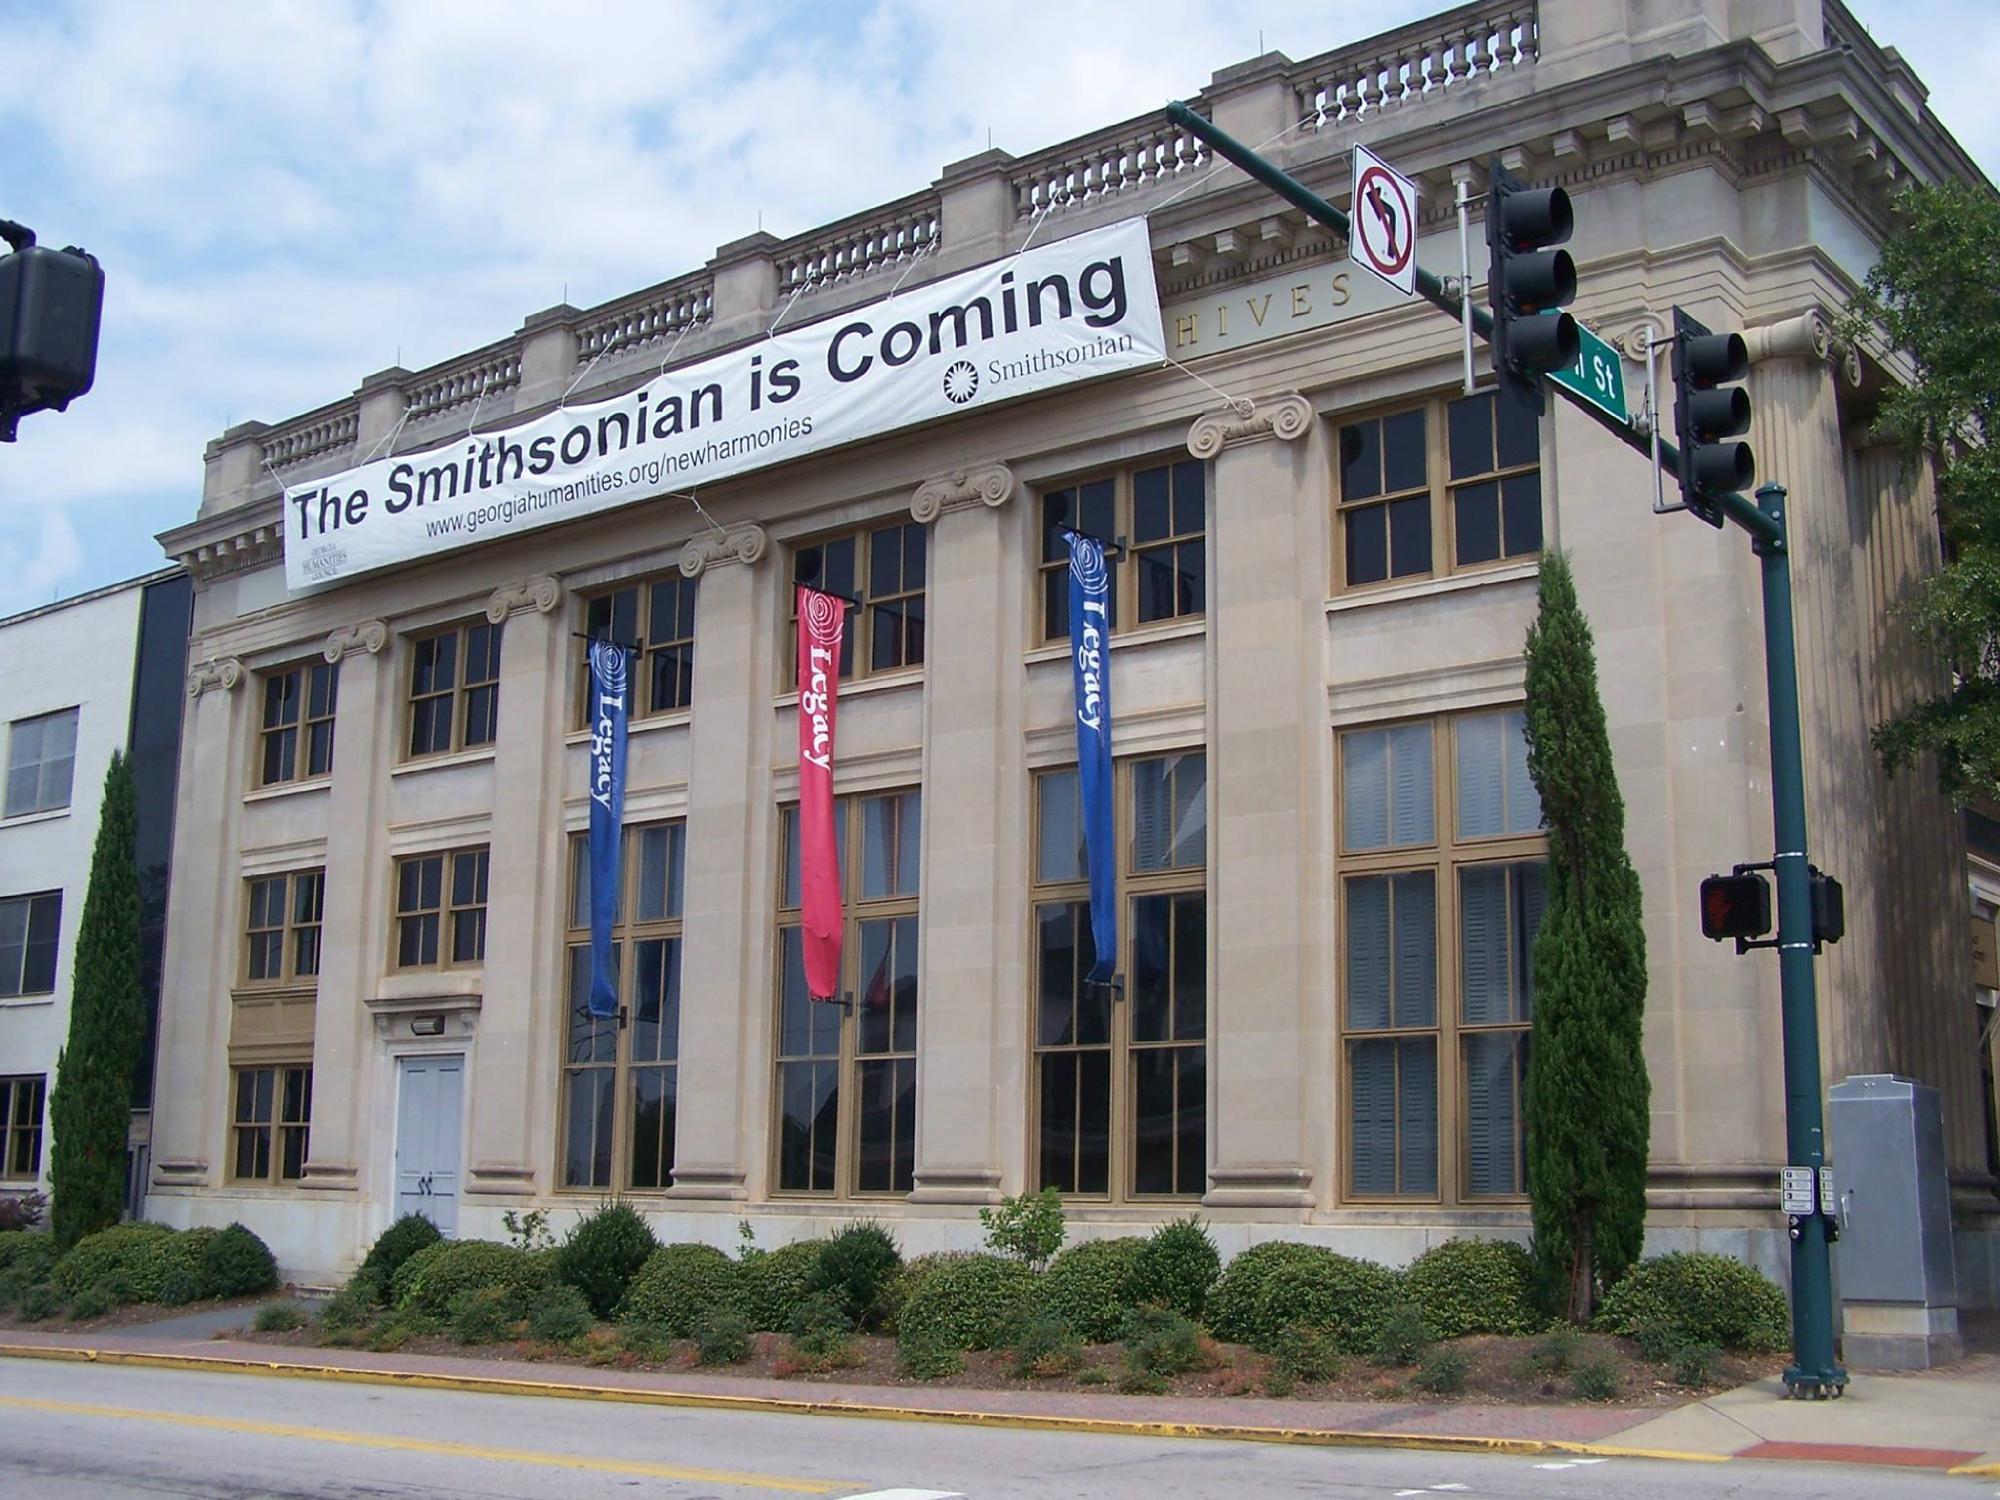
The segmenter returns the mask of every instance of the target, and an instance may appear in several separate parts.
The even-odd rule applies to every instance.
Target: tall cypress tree
[[[139,929],[140,913],[135,847],[136,812],[132,774],[123,756],[115,752],[105,779],[102,809],[72,968],[70,1023],[50,1107],[52,1208],[51,1223],[59,1246],[66,1249],[82,1237],[119,1221],[125,1194],[125,1159],[134,1071],[140,1056],[143,1026]]]
[[[1567,556],[1551,551],[1541,561],[1538,618],[1527,635],[1526,710],[1529,770],[1539,793],[1549,841],[1546,911],[1533,948],[1534,1004],[1525,1108],[1529,1186],[1538,1270],[1549,1309],[1581,1324],[1593,1314],[1597,1291],[1615,1281],[1639,1255],[1643,1238],[1650,1088],[1643,1051],[1643,1015],[1647,982],[1640,885],[1624,845],[1624,812],[1599,693],[1592,632],[1579,606]]]

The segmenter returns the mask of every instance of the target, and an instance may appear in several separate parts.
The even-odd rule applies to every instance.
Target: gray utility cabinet
[[[1836,1279],[1842,1304],[1845,1360],[1853,1368],[1923,1368],[1958,1357],[1959,1346],[1951,1218],[1940,1101],[1937,1090],[1893,1074],[1851,1076],[1830,1089],[1828,1113],[1840,1238],[1835,1246]]]

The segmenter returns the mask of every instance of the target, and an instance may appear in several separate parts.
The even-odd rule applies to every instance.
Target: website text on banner
[[[622,867],[622,809],[625,790],[629,683],[632,651],[605,639],[591,639],[588,652],[592,696],[590,718],[590,813],[588,851],[591,940],[590,1015],[608,1018],[619,1012],[618,968],[611,935],[619,908]]]
[[[1109,581],[1102,541],[1074,532],[1070,536],[1069,614],[1078,751],[1080,806],[1090,893],[1091,927],[1096,958],[1086,978],[1091,983],[1110,983],[1117,966],[1116,846],[1115,842],[1108,613]]]
[[[798,825],[804,963],[809,998],[826,1001],[840,999],[842,935],[842,902],[832,780],[837,692],[846,607],[844,599],[797,585],[797,677],[800,799]]]
[[[1145,220],[1135,219],[1046,245],[657,376],[611,400],[551,412],[515,427],[462,438],[285,488],[284,524],[287,585],[297,590],[718,480],[956,412],[1162,362],[1165,342]]]

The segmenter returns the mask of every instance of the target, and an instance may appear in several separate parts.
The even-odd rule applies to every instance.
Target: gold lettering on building
[[[1198,341],[1199,313],[1192,313],[1176,317],[1175,323],[1175,347],[1180,348]]]
[[[1332,305],[1337,307],[1347,305],[1351,298],[1348,272],[1339,272],[1332,278]]]
[[[1292,289],[1292,317],[1310,316],[1312,310],[1306,296],[1310,290],[1310,284],[1297,284]]]
[[[1261,300],[1261,304],[1255,299],[1245,298],[1246,303],[1257,326],[1262,328],[1271,300],[1271,293],[1265,293]]]

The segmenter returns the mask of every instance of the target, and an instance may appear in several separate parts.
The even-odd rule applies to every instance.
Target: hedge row
[[[86,1237],[65,1254],[58,1255],[52,1234],[22,1231],[0,1236],[0,1307],[71,1307],[76,1317],[130,1303],[176,1304],[269,1291],[277,1286],[276,1262],[262,1240],[239,1223],[225,1229],[199,1228],[178,1231],[158,1224],[134,1223],[113,1226]]]

